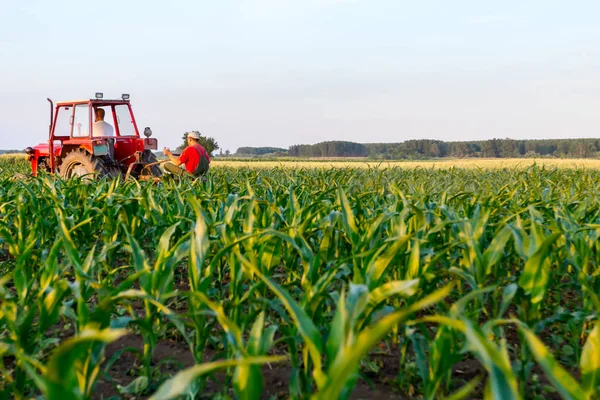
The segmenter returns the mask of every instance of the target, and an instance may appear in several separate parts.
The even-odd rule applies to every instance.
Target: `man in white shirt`
[[[114,136],[114,130],[111,125],[104,121],[105,114],[105,110],[101,108],[97,108],[95,112],[95,121],[93,125],[93,137],[104,136]]]

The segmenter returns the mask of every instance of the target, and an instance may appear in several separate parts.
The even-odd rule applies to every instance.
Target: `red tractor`
[[[109,177],[123,174],[139,178],[163,175],[153,151],[158,149],[157,139],[149,137],[153,134],[148,126],[144,130],[145,139],[140,137],[128,94],[124,94],[121,99],[115,100],[103,99],[103,93],[96,93],[95,99],[59,102],[55,109],[52,100],[48,99],[50,106],[49,140],[32,148],[28,147],[26,151],[35,177],[40,169],[52,173],[58,172],[61,177],[68,178],[75,176]]]

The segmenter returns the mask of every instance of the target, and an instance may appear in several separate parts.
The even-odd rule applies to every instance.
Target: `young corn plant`
[[[164,327],[162,316],[176,318],[170,309],[163,304],[173,295],[173,277],[175,265],[187,254],[189,243],[185,236],[171,246],[171,239],[178,225],[172,225],[161,235],[156,252],[156,262],[151,266],[137,241],[130,233],[125,230],[129,244],[128,248],[131,253],[133,266],[139,277],[140,290],[133,293],[133,296],[138,297],[143,301],[144,307],[143,313],[133,314],[131,323],[139,328],[144,340],[143,355],[144,375],[149,381],[151,377],[151,358],[158,339],[158,335]]]
[[[552,390],[565,398],[594,398],[598,392],[598,309],[595,295],[600,289],[600,195],[600,176],[595,170],[534,167],[492,169],[371,167],[331,167],[322,163],[295,169],[214,166],[205,183],[188,180],[160,182],[63,180],[47,174],[25,180],[12,179],[19,167],[0,160],[0,369],[0,393],[7,398],[45,397],[57,378],[46,373],[57,349],[80,339],[88,352],[75,360],[63,384],[72,398],[90,397],[96,380],[116,381],[110,365],[130,369],[133,383],[119,388],[123,393],[154,394],[155,398],[192,397],[206,391],[209,376],[221,369],[224,385],[215,392],[244,399],[273,394],[260,372],[261,365],[274,361],[268,354],[285,353],[284,371],[291,370],[288,398],[344,398],[350,395],[373,346],[384,340],[400,347],[398,379],[411,378],[411,382],[398,385],[403,395],[426,397],[542,398]],[[101,368],[103,340],[86,341],[80,338],[90,332],[112,332],[125,326],[142,339],[143,349],[118,349]],[[188,348],[195,365],[164,381],[161,363],[153,364],[154,348],[164,345]],[[488,373],[467,382],[457,382],[454,372],[459,361],[474,356]],[[140,354],[141,366],[123,364],[132,358],[118,356],[129,350]],[[451,282],[455,289],[441,300],[436,293]],[[539,382],[540,370],[552,387]],[[379,386],[384,378],[372,378],[372,384]]]

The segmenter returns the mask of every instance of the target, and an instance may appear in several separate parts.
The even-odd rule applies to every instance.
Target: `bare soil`
[[[408,399],[415,398],[409,393],[401,393],[395,381],[398,375],[400,355],[397,349],[393,348],[390,354],[375,354],[370,358],[381,366],[378,374],[369,374],[366,380],[361,378],[357,383],[350,399],[376,399],[380,400],[395,399]],[[100,379],[96,387],[94,399],[104,399],[112,396],[119,395],[116,385],[126,386],[134,380],[140,373],[140,362],[133,352],[124,351],[117,360],[113,363],[108,372],[110,379]],[[186,368],[195,365],[194,360],[187,346],[183,343],[172,341],[160,341],[156,346],[153,355],[153,365],[169,359],[173,362],[160,365],[160,373],[172,376],[182,368]],[[263,366],[262,371],[264,382],[264,389],[262,398],[267,399],[271,398],[284,399],[288,398],[291,369],[289,364],[281,363]],[[453,375],[458,379],[467,381],[486,372],[477,360],[465,360],[455,365]],[[128,335],[109,345],[106,350],[106,359],[109,360],[116,353],[129,347],[142,351],[143,343],[141,336]],[[204,393],[205,398],[210,398],[223,391],[223,373],[216,373],[214,379],[208,380]],[[204,361],[210,361],[216,352],[207,350]],[[134,396],[120,395],[124,398],[132,398]]]

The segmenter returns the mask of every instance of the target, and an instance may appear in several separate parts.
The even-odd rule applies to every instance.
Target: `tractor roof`
[[[65,106],[77,104],[85,104],[90,103],[91,105],[95,105],[102,106],[100,105],[123,104],[129,104],[130,102],[129,100],[117,99],[81,99],[79,100],[61,101],[56,103],[57,106]]]

